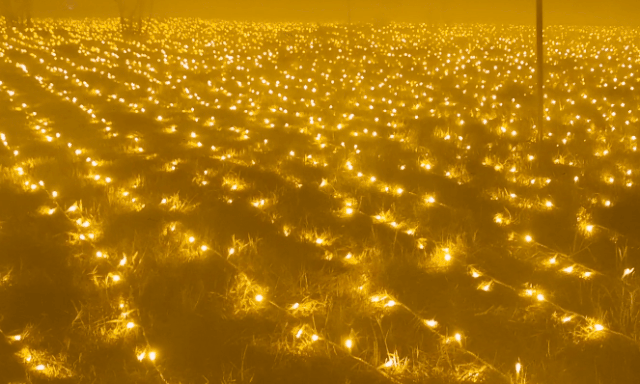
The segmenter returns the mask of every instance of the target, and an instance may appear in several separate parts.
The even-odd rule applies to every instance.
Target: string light
[[[0,82],[0,97],[25,117],[29,133],[42,145],[73,157],[73,172],[82,178],[82,187],[46,173],[40,158],[31,160],[27,142],[10,127],[0,137],[12,164],[7,181],[34,195],[50,200],[38,209],[40,219],[65,221],[72,228],[68,244],[88,270],[100,271],[103,285],[106,278],[110,298],[137,281],[131,274],[140,259],[115,256],[123,251],[101,238],[106,224],[123,212],[140,212],[147,202],[162,209],[163,219],[184,220],[190,211],[202,212],[200,196],[215,197],[228,209],[251,205],[253,214],[289,241],[303,240],[322,253],[321,262],[339,263],[350,279],[368,268],[380,250],[368,244],[361,250],[331,259],[359,246],[352,241],[349,222],[365,217],[375,217],[373,234],[380,239],[378,230],[394,231],[394,244],[408,242],[419,256],[416,268],[448,265],[447,269],[466,265],[470,247],[440,243],[435,224],[425,228],[423,212],[459,212],[454,193],[442,193],[439,180],[454,188],[478,181],[467,174],[469,139],[463,131],[475,123],[492,138],[482,150],[483,165],[513,192],[489,187],[480,194],[495,206],[487,218],[497,224],[489,227],[513,241],[524,238],[522,232],[506,232],[508,226],[530,225],[530,216],[572,213],[582,205],[575,233],[603,242],[602,233],[609,231],[590,211],[618,205],[623,197],[615,187],[634,188],[635,173],[627,156],[636,150],[636,137],[627,135],[637,121],[633,107],[598,96],[600,87],[633,91],[631,68],[608,63],[599,47],[613,44],[601,41],[592,53],[550,45],[552,63],[565,58],[598,60],[606,66],[586,69],[617,77],[591,89],[556,69],[549,72],[546,118],[558,124],[545,125],[545,141],[560,148],[553,164],[569,169],[565,176],[537,175],[531,168],[540,158],[520,146],[538,133],[522,125],[530,113],[525,99],[501,96],[503,85],[512,82],[527,89],[532,82],[528,48],[518,45],[517,39],[497,39],[499,47],[508,51],[500,64],[481,51],[497,36],[482,27],[402,35],[394,24],[385,31],[395,43],[380,41],[367,47],[367,57],[356,57],[351,46],[320,56],[317,39],[305,40],[313,49],[296,43],[285,50],[323,57],[288,69],[276,68],[278,53],[264,49],[244,31],[245,46],[220,38],[192,40],[186,45],[163,41],[161,51],[151,45],[125,43],[110,24],[91,33],[88,24],[78,23],[74,37],[56,36],[51,46],[19,31],[0,45],[0,58],[21,76],[29,76],[46,91],[87,119],[92,140],[85,140],[55,123],[56,113],[39,111],[18,86],[17,93]],[[506,246],[513,260],[573,279],[588,278],[595,284],[632,284],[633,267],[612,274],[579,264],[580,259],[543,245],[545,238],[541,232],[535,242],[531,234],[523,234],[527,247],[516,241]],[[260,277],[249,265],[259,247],[247,247],[234,237],[233,248],[225,248],[204,224],[187,232],[182,221],[163,224],[163,241],[177,240],[175,257],[221,257],[238,275]],[[200,191],[192,205],[171,196],[163,184],[154,185],[150,167],[134,184],[124,177],[107,176],[121,159],[161,159],[162,172],[187,173]],[[276,198],[286,194],[281,191],[314,189],[334,205],[322,222],[311,218],[293,226],[298,212],[288,212],[286,203],[260,197],[266,188],[255,174],[264,171],[278,177]],[[579,326],[587,317],[563,309],[554,301],[553,285],[525,289],[502,282],[483,269],[483,259],[470,272],[474,286],[490,295],[502,289],[511,289],[528,302],[537,299],[536,308],[554,307],[565,327]],[[453,122],[446,132],[440,129],[432,135],[456,157],[457,165],[444,158],[438,149],[418,146],[406,116],[412,121],[431,117]],[[422,318],[402,301],[402,294],[376,294],[366,305],[377,311],[408,311],[434,335],[450,325]],[[369,51],[383,52],[390,61],[400,55],[393,45],[411,44],[427,37],[436,43],[424,52],[413,52],[397,71],[382,69]],[[106,106],[137,114],[155,126],[132,136],[118,133],[119,126],[107,120]],[[389,173],[376,169],[370,161],[372,141],[386,145],[402,144],[413,157],[390,160]],[[290,319],[306,323],[304,316],[324,304],[306,298],[295,304],[290,296],[280,304],[277,295],[269,295],[269,309],[278,308]],[[183,159],[171,161],[155,139],[176,137],[178,121],[189,121],[184,137],[197,140],[175,140]],[[314,326],[293,327],[298,345],[321,339],[332,344],[332,334]],[[86,183],[108,197],[108,209],[98,210],[70,196],[84,196]],[[286,148],[266,131],[276,127],[303,136],[310,144]],[[246,284],[241,305],[255,311],[266,298],[255,291],[268,292],[252,281]],[[237,72],[199,86],[189,76],[230,67]],[[64,371],[63,359],[43,359],[34,350],[34,361],[47,361],[34,367],[51,375]],[[245,115],[255,124],[242,129],[212,115],[220,111]],[[446,77],[471,100],[463,107],[458,96],[442,96],[440,83]],[[581,100],[605,115],[602,125],[574,112]],[[375,280],[354,282],[353,290],[361,295],[384,291]],[[78,60],[53,47],[82,37]],[[569,202],[547,186],[551,183],[577,192],[586,199]],[[326,116],[324,103],[339,92],[363,90],[348,97],[343,106],[333,101]],[[470,46],[445,54],[455,35],[470,36]],[[190,34],[178,20],[156,24],[184,37]],[[154,361],[156,355],[148,345],[134,347],[136,359]],[[402,365],[399,355],[390,353],[382,367],[389,374]],[[315,226],[334,224],[339,217],[345,230],[331,235]],[[131,302],[117,302],[118,317],[137,311]],[[616,164],[605,171],[593,172],[591,166],[603,160]],[[340,70],[341,61],[361,71],[355,76]],[[100,50],[84,47],[97,37],[104,40]],[[121,73],[136,74],[136,84],[120,81]],[[351,338],[332,346],[351,350],[355,344]],[[101,74],[100,91],[85,74]],[[301,31],[300,26],[270,26],[277,31]],[[171,99],[164,89],[179,89],[179,103]],[[472,353],[463,348],[462,333],[455,333],[456,349]],[[28,60],[5,54],[13,51],[32,54]],[[419,83],[409,79],[412,70],[425,74]],[[124,328],[135,328],[144,334],[144,327],[129,320]],[[122,333],[122,316],[110,323]],[[372,39],[381,38],[381,30],[372,28]],[[486,43],[471,31],[489,34]],[[22,334],[13,336],[13,340],[29,344]],[[216,33],[231,26],[210,25]],[[594,331],[604,331],[604,325],[591,323]],[[419,176],[430,178],[427,191]],[[515,374],[520,375],[524,367],[517,361]],[[478,363],[500,372],[478,357]],[[589,151],[573,151],[579,143]],[[478,70],[471,78],[463,69]],[[108,140],[122,140],[122,149]],[[210,146],[204,158],[199,148]],[[601,275],[612,279],[615,283],[604,283]],[[527,362],[527,373],[537,369]],[[52,184],[64,192],[49,191]]]

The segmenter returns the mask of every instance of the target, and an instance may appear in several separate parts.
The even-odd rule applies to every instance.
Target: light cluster
[[[316,356],[352,360],[387,381],[397,382],[446,369],[429,367],[434,355],[447,353],[451,370],[461,382],[492,380],[522,383],[544,377],[544,362],[507,354],[475,324],[477,313],[506,316],[495,307],[537,313],[517,318],[530,329],[553,321],[566,344],[613,336],[635,345],[637,334],[621,320],[605,318],[607,311],[577,304],[568,287],[588,285],[599,292],[628,292],[637,288],[634,234],[611,218],[634,203],[637,151],[637,30],[556,27],[547,30],[544,127],[534,126],[535,58],[530,29],[523,27],[386,25],[372,26],[200,22],[206,29],[178,19],[151,22],[147,39],[129,40],[120,35],[116,21],[38,21],[36,30],[1,30],[0,55],[0,115],[1,161],[0,179],[41,203],[31,214],[60,230],[70,262],[86,274],[83,278],[101,320],[88,327],[108,341],[121,340],[134,364],[149,364],[160,377],[178,377],[164,335],[154,331],[155,308],[144,307],[150,276],[166,277],[183,266],[216,263],[216,276],[201,278],[183,294],[185,316],[219,316],[227,321],[274,321],[278,331],[254,337],[252,347],[293,358]],[[79,377],[78,356],[52,355],[29,337],[40,326],[26,323],[6,336],[27,370],[52,377]],[[9,294],[20,274],[0,261],[0,287]],[[524,357],[548,352],[518,347]]]

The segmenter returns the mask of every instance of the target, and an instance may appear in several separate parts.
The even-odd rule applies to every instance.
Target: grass
[[[329,25],[229,23],[171,19],[149,23],[148,36],[121,36],[115,20],[39,20],[34,29],[2,29],[0,55],[0,205],[0,382],[17,383],[558,383],[636,383],[640,381],[638,282],[637,186],[635,49],[637,29],[557,27],[547,29],[546,139],[537,143],[532,68],[533,38],[529,27],[385,25]]]

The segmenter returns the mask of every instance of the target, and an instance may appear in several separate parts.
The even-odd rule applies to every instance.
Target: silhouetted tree
[[[150,15],[153,6],[154,0],[114,0],[118,8],[121,27],[123,32],[133,32],[142,33],[143,17],[146,13]]]
[[[28,27],[32,27],[32,14],[33,0],[0,0],[0,13],[5,19],[7,26],[12,27],[19,26]]]
[[[118,8],[119,15],[121,27],[125,25],[125,15],[124,11],[125,5],[125,0],[114,0]]]
[[[11,1],[9,0],[0,0],[0,14],[4,19],[7,26],[10,26],[12,22],[13,18],[13,16],[11,12]]]

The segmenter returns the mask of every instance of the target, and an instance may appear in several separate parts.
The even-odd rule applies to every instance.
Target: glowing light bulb
[[[313,342],[314,341],[317,341],[319,338],[319,336],[315,334],[313,334],[311,338]]]
[[[530,235],[526,235],[525,238],[526,242],[532,242],[533,239],[532,238]]]
[[[345,346],[349,349],[351,349],[353,346],[353,341],[351,339],[347,339],[345,342]]]
[[[540,301],[544,301],[545,298],[543,294],[542,295],[541,293],[537,295],[537,300]]]
[[[190,243],[191,243],[195,242],[195,238],[192,236],[190,237],[188,238],[190,239],[188,239]]]
[[[132,322],[128,322],[126,326],[127,329],[131,329],[135,327],[135,324]]]
[[[600,331],[604,330],[604,326],[600,324],[596,324],[595,323],[594,328],[596,331]]]
[[[257,294],[255,297],[255,300],[258,302],[262,302],[264,298],[261,294]]]
[[[149,360],[154,361],[156,358],[156,352],[150,352],[149,355]]]
[[[516,363],[515,370],[516,368],[516,373],[519,374],[521,370],[522,366],[521,367],[521,363],[517,362],[519,363]]]
[[[39,364],[41,365],[36,366],[36,370],[41,371],[45,369],[45,366],[43,364]]]
[[[436,327],[438,324],[439,323],[435,320],[431,319],[432,320],[427,320],[425,321],[426,325],[432,328]]]

